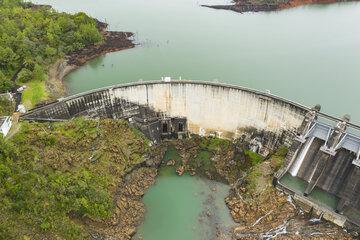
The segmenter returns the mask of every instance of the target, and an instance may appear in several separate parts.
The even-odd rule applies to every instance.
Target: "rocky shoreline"
[[[63,83],[64,77],[84,64],[89,61],[103,55],[107,54],[107,53],[119,51],[136,47],[131,38],[134,34],[130,32],[107,31],[108,24],[107,24],[96,19],[97,27],[103,36],[104,40],[102,43],[94,45],[90,45],[78,51],[73,52],[67,55],[65,58],[58,61],[52,65],[49,69],[48,75],[48,79],[46,83],[46,87],[48,91],[50,96],[50,100],[54,100],[58,98],[62,97],[67,94],[68,91]]]
[[[115,208],[112,215],[109,219],[99,222],[89,220],[84,223],[89,227],[90,239],[110,239],[129,240],[136,234],[136,228],[142,223],[145,213],[145,207],[142,198],[146,191],[155,181],[157,174],[157,169],[153,167],[143,167],[135,170],[121,180],[114,202]]]
[[[120,178],[113,196],[113,202],[114,208],[111,217],[103,220],[83,219],[81,223],[87,230],[89,233],[89,239],[94,240],[112,239],[125,240],[130,240],[136,234],[137,228],[143,221],[146,210],[142,198],[149,187],[150,187],[154,184],[166,149],[166,145],[160,145],[155,147],[145,156],[143,161],[129,169],[125,170],[124,174]]]
[[[358,1],[356,0],[343,0],[345,1],[339,0],[283,0],[264,2],[266,1],[260,1],[238,0],[234,0],[234,5],[202,5],[200,6],[216,9],[231,10],[239,13],[252,12],[267,12],[281,10],[300,6],[312,4],[327,4],[339,2],[343,2]]]
[[[186,172],[192,175],[197,175],[214,180],[228,183],[231,187],[229,194],[224,200],[229,209],[231,215],[237,226],[233,228],[231,240],[244,239],[269,239],[273,238],[280,239],[352,239],[353,237],[341,228],[322,219],[318,216],[303,211],[291,197],[275,189],[272,185],[272,179],[274,174],[282,163],[287,151],[285,147],[279,147],[277,151],[270,153],[265,159],[261,159],[256,163],[257,159],[245,150],[249,147],[247,142],[232,142],[224,140],[219,141],[211,138],[200,138],[195,136],[191,139],[173,142],[175,147],[179,153],[181,159],[171,159],[163,164],[174,166],[177,170],[178,175],[182,175]],[[222,239],[223,229],[217,229],[218,233],[214,239]],[[211,152],[206,157],[210,162],[204,160],[204,152]],[[198,161],[195,165],[191,159]]]

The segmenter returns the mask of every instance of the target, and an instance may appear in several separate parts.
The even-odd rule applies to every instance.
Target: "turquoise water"
[[[200,7],[199,4],[216,4],[225,2],[217,0],[75,0],[36,0],[35,2],[50,4],[60,11],[74,12],[82,11],[109,23],[112,30],[134,31],[136,42],[140,44],[136,48],[106,55],[91,62],[69,75],[66,80],[71,94],[112,84],[143,80],[159,79],[164,76],[170,76],[174,78],[183,78],[225,82],[263,90],[267,89],[278,95],[311,106],[320,103],[323,107],[324,112],[340,116],[350,112],[355,122],[360,122],[360,113],[357,106],[360,84],[360,29],[358,25],[360,21],[360,4],[355,2],[307,6],[272,13],[251,13],[239,14],[234,12]]]
[[[358,108],[360,81],[360,4],[355,2],[326,5],[315,5],[268,13],[250,13],[240,14],[233,12],[199,7],[200,4],[217,4],[225,2],[218,0],[77,0],[37,0],[33,2],[53,5],[57,10],[71,12],[84,11],[92,16],[109,23],[109,30],[130,31],[135,33],[135,42],[139,44],[136,48],[114,53],[95,59],[67,76],[66,81],[70,94],[105,86],[142,80],[159,79],[164,76],[179,78],[224,82],[264,90],[268,89],[274,94],[311,106],[320,103],[324,112],[339,116],[349,112],[355,122],[360,123],[360,112]],[[149,189],[144,198],[147,210],[144,224],[140,227],[138,237],[145,236],[146,240],[156,239],[189,240],[211,239],[220,223],[226,227],[232,223],[223,200],[228,190],[227,185],[189,176],[177,177],[172,168],[163,168],[160,173],[155,185]],[[338,200],[317,190],[311,196],[333,208]],[[303,184],[295,179],[287,184],[295,184],[302,192]]]
[[[144,197],[144,202],[147,210],[145,218],[145,222],[141,225],[135,239],[157,240],[165,239],[180,240],[205,240],[214,239],[219,230],[224,236],[229,236],[231,227],[234,225],[228,210],[224,202],[224,198],[228,195],[229,186],[224,184],[188,175],[177,176],[173,167],[164,167],[160,172],[155,184],[148,191]]]
[[[163,239],[182,240],[210,240],[220,235],[226,238],[231,234],[231,227],[235,226],[223,199],[228,195],[230,189],[228,185],[195,176],[191,176],[185,173],[182,177],[176,174],[176,167],[169,167],[167,166],[160,169],[156,182],[146,193],[143,200],[146,206],[146,213],[145,220],[138,230],[138,232],[134,239],[159,240]],[[170,146],[167,150],[164,157],[164,162],[171,160],[175,160],[179,165],[180,161],[180,157],[174,146]]]
[[[308,197],[318,203],[322,205],[324,205],[333,210],[335,210],[337,206],[339,199],[335,196],[324,191],[316,187],[314,189]],[[294,177],[287,173],[284,177],[280,179],[280,182],[291,189],[296,191],[297,194],[302,195],[304,192],[306,188],[308,183],[305,181],[297,177]]]

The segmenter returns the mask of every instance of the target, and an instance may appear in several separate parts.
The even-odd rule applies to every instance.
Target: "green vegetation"
[[[283,165],[285,159],[288,152],[288,148],[284,146],[280,146],[271,156],[269,160],[271,164],[272,169],[273,167],[274,172],[278,171]]]
[[[96,26],[95,20],[91,18],[84,13],[78,13],[74,15],[63,13],[59,13],[48,7],[37,7],[19,0],[0,0],[0,92],[5,92],[10,90],[16,84],[11,80],[15,77],[18,84],[28,83],[33,81],[35,82],[24,98],[33,104],[47,97],[44,92],[45,86],[42,82],[46,79],[46,73],[48,66],[66,54],[83,48],[88,45],[98,43],[103,40],[101,35]],[[34,96],[30,96],[33,92]]]
[[[196,145],[198,145],[194,156],[190,158],[188,163],[189,169],[194,171],[198,174],[202,176],[206,176],[212,179],[215,179],[219,181],[225,181],[224,177],[219,174],[216,164],[217,157],[222,156],[228,152],[229,152],[231,145],[232,145],[230,141],[225,139],[221,139],[216,137],[203,137],[199,138],[194,136],[195,141],[197,142]]]
[[[253,165],[247,172],[245,180],[247,184],[246,187],[248,193],[253,193],[257,188],[261,187],[261,185],[265,186],[267,185],[271,185],[272,178],[274,173],[280,169],[285,159],[286,155],[288,151],[288,148],[284,146],[281,146],[273,152],[269,156],[266,160],[265,164],[260,164],[264,161],[263,157],[261,160],[256,157],[253,157],[252,160]]]
[[[47,91],[46,90],[45,83],[46,82],[42,81],[35,80],[27,83],[27,87],[23,92],[22,98],[22,102],[27,108],[31,108],[35,106],[36,104],[45,99],[47,99],[48,95]]]
[[[172,145],[170,145],[166,150],[166,151],[163,158],[164,163],[168,163],[169,161],[174,160],[175,162],[175,166],[180,166],[182,161],[181,157],[174,146]]]
[[[228,148],[231,144],[232,143],[228,140],[215,137],[206,137],[201,139],[200,146],[201,148],[206,149],[210,151],[219,151],[224,148]]]
[[[259,179],[262,174],[259,168],[260,167],[256,165],[249,169],[245,178],[246,186],[247,193],[253,193],[258,185],[259,183]]]
[[[258,165],[264,161],[264,157],[258,154],[246,149],[246,146],[239,142],[232,142],[226,139],[222,139],[215,137],[200,137],[194,134],[191,138],[183,140],[180,143],[179,149],[186,149],[183,155],[188,155],[181,160],[181,156],[175,157],[174,153],[170,159],[176,160],[175,166],[178,167],[184,165],[186,171],[210,178],[229,183],[233,183],[244,176],[243,175],[248,173],[253,167]],[[172,147],[168,149],[168,152],[175,152],[176,154],[176,149]]]
[[[23,122],[21,130],[13,138],[6,142],[0,139],[0,239],[82,239],[87,238],[86,225],[79,224],[83,218],[97,221],[109,217],[113,209],[113,197],[119,183],[119,178],[130,168],[142,161],[144,154],[149,150],[148,141],[143,136],[129,128],[127,122],[108,120],[97,121],[77,119],[72,121],[61,123],[31,123]]]
[[[3,97],[5,98],[0,97],[0,116],[5,116],[12,115],[13,112],[15,107],[15,103],[11,101],[10,102],[7,98]]]
[[[251,166],[257,165],[257,164],[261,163],[264,159],[265,158],[257,153],[253,152],[249,150],[244,150],[245,155],[248,160],[251,164]]]

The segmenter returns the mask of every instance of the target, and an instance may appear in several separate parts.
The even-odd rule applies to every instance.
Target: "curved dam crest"
[[[148,105],[152,107],[157,111],[163,112],[172,116],[181,116],[187,118],[190,132],[201,134],[206,134],[214,131],[225,134],[225,137],[229,137],[242,129],[251,128],[279,133],[284,130],[295,128],[300,125],[303,118],[304,109],[291,103],[260,92],[244,88],[220,84],[178,80],[180,81],[162,82],[153,82],[114,88],[115,96],[124,98],[130,101]]]
[[[276,96],[247,88],[217,83],[187,80],[172,80],[170,81],[155,81],[139,82],[128,84],[117,85],[86,92],[79,94],[59,99],[58,102],[34,109],[23,115],[23,118],[31,119],[32,118],[67,119],[72,116],[67,116],[56,113],[55,104],[65,103],[69,105],[73,104],[81,99],[85,100],[87,106],[91,107],[91,101],[99,101],[105,104],[105,100],[123,99],[132,103],[149,106],[156,111],[164,113],[171,117],[183,117],[187,118],[188,128],[190,132],[202,135],[207,135],[210,133],[217,132],[219,136],[227,138],[236,137],[236,135],[249,128],[267,131],[277,134],[281,134],[285,130],[294,130],[300,125],[308,108],[301,105]],[[96,96],[96,98],[90,98]]]
[[[308,207],[308,212],[316,211],[320,216],[341,226],[351,229],[359,229],[360,223],[360,201],[358,197],[360,192],[360,137],[349,132],[348,128],[360,130],[360,127],[350,123],[350,116],[346,115],[341,119],[326,115],[320,112],[321,107],[317,106],[311,109],[288,100],[266,93],[246,88],[216,83],[185,80],[167,80],[142,82],[107,87],[63,98],[41,107],[36,108],[21,116],[22,119],[44,121],[61,121],[80,116],[87,116],[91,118],[104,117],[118,119],[127,119],[133,126],[138,128],[155,144],[166,138],[185,138],[189,132],[201,135],[214,135],[225,138],[246,138],[250,144],[250,150],[266,155],[280,144],[286,144],[290,147],[283,168],[276,173],[273,184],[279,188],[290,193],[296,201]],[[319,117],[336,122],[335,126],[319,121]],[[313,197],[318,193],[325,199],[329,199],[328,203]],[[299,186],[292,184],[298,182]]]

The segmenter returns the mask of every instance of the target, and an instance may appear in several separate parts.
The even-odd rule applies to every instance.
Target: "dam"
[[[185,138],[190,133],[206,136],[214,136],[231,139],[243,138],[248,140],[256,152],[266,155],[279,146],[284,144],[290,148],[284,166],[276,174],[273,182],[276,187],[293,195],[294,199],[309,207],[311,211],[316,211],[325,218],[343,227],[354,228],[360,226],[360,159],[360,137],[352,132],[360,131],[360,127],[350,123],[350,118],[346,115],[341,119],[324,114],[320,110],[320,106],[310,108],[268,93],[237,86],[201,81],[164,79],[160,81],[149,81],[118,85],[94,90],[59,99],[54,102],[35,108],[22,115],[20,119],[34,121],[64,121],[79,116],[86,116],[92,118],[103,118],[125,119],[139,129],[156,144],[164,138]],[[320,193],[323,198],[330,199],[331,205],[313,196]]]
[[[134,116],[142,109],[142,113],[151,116],[155,114],[162,115],[162,119],[166,118],[178,118],[172,121],[177,121],[181,118],[186,118],[187,124],[177,124],[175,131],[182,130],[201,135],[214,135],[229,139],[244,136],[251,138],[261,139],[262,146],[260,150],[264,156],[278,143],[291,140],[291,135],[301,123],[304,116],[308,109],[298,104],[267,93],[236,86],[209,82],[185,80],[172,80],[170,81],[149,81],[118,85],[99,89],[63,98],[44,106],[33,109],[23,115],[21,119],[34,120],[43,120],[60,121],[83,115],[96,117],[123,118],[134,120]],[[161,130],[166,132],[171,129],[170,124],[162,124]],[[148,116],[147,125],[153,121]],[[152,127],[148,132],[157,129]]]

